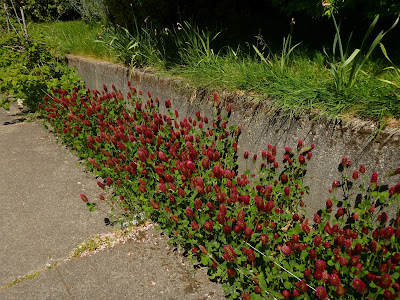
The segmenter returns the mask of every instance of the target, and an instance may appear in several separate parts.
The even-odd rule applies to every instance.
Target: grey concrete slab
[[[146,234],[146,238],[140,241],[131,241],[107,251],[95,254],[91,256],[72,260],[58,267],[62,276],[72,295],[78,299],[186,299],[190,300],[207,299],[224,299],[222,287],[209,281],[205,269],[195,269],[188,259],[179,254],[172,246],[167,243],[167,239],[151,228]]]
[[[62,300],[70,300],[74,298],[68,292],[68,290],[65,285],[60,278],[58,274],[58,270],[54,269],[51,269],[43,273],[32,279],[28,279],[23,281],[18,284],[8,288],[6,290],[0,291],[0,299],[7,300],[20,300],[24,299],[35,300],[55,300],[53,299]]]
[[[208,280],[205,269],[195,270],[190,262],[169,245],[166,238],[153,229],[147,232],[142,240],[119,245],[112,249],[96,253],[91,256],[66,260],[72,249],[91,235],[108,232],[112,229],[103,224],[104,215],[98,212],[90,213],[78,196],[82,191],[90,198],[97,197],[100,191],[92,174],[86,173],[84,168],[77,165],[78,159],[64,147],[55,143],[55,138],[38,122],[20,122],[20,111],[13,106],[10,111],[0,110],[0,205],[1,209],[0,238],[0,299],[194,299],[224,299],[222,286]],[[14,285],[4,288],[16,278],[34,273],[39,270],[39,275],[30,279],[25,279]],[[45,268],[53,262],[59,263],[50,269]]]
[[[142,239],[129,241],[125,244],[118,245],[111,249],[96,253],[89,256],[68,260],[51,269],[44,271],[33,279],[25,280],[18,284],[0,292],[0,299],[129,299],[141,299],[145,300],[156,299],[162,300],[177,299],[197,300],[204,299],[225,299],[221,286],[208,280],[205,269],[194,269],[188,258],[183,257],[173,246],[169,245],[165,236],[161,236],[154,228],[141,233]]]
[[[98,212],[90,213],[78,196],[82,191],[89,197],[96,197],[99,191],[94,176],[84,173],[84,168],[77,165],[78,159],[74,156],[63,146],[55,143],[55,139],[42,125],[39,121],[31,122],[20,122],[21,112],[15,106],[10,111],[0,110],[0,205],[2,212],[2,219],[0,225],[0,235],[1,239],[0,250],[0,286],[4,285],[18,277],[42,268],[48,263],[58,259],[66,257],[71,250],[91,234],[109,231],[102,221],[104,217]]]

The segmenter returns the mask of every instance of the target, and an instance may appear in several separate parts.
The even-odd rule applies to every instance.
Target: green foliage
[[[349,41],[346,48],[344,50],[343,47],[340,32],[340,25],[338,25],[333,14],[332,17],[336,31],[332,51],[333,51],[332,56],[328,55],[324,48],[324,52],[328,58],[331,73],[334,81],[335,87],[338,92],[345,90],[347,91],[353,88],[358,79],[359,74],[363,71],[363,67],[376,47],[380,43],[384,36],[396,26],[399,20],[399,17],[388,30],[384,31],[385,30],[380,31],[371,44],[368,50],[363,57],[362,53],[365,43],[378,22],[379,16],[376,16],[366,33],[359,49],[356,49],[349,55],[349,44],[352,36],[349,37]],[[340,60],[336,61],[336,55],[337,47],[340,55]]]
[[[390,63],[392,63],[393,65],[388,67],[383,70],[388,71],[392,71],[393,73],[392,77],[393,79],[394,80],[389,80],[380,78],[379,80],[394,86],[395,88],[396,86],[396,90],[395,92],[399,98],[400,100],[400,68],[395,65],[393,63],[389,57],[387,53],[386,49],[382,43],[380,43],[380,46],[382,51],[384,55]]]
[[[171,29],[166,29],[160,32],[158,32],[149,25],[144,27],[139,27],[136,23],[136,28],[133,32],[119,26],[108,27],[101,36],[98,42],[104,43],[108,48],[111,54],[119,60],[127,65],[138,67],[150,64],[160,67],[164,67],[168,64],[182,64],[194,67],[200,63],[207,64],[213,62],[217,56],[212,49],[211,44],[217,37],[219,33],[213,34],[209,31],[202,31],[196,26],[184,21],[183,25],[179,23]]]
[[[96,22],[107,20],[108,16],[108,12],[107,8],[102,0],[71,0],[70,2],[73,9],[77,11],[80,15],[82,20],[87,23],[92,24]]]
[[[7,285],[7,287],[10,287],[15,285],[19,283],[24,281],[25,280],[29,280],[34,278],[39,275],[40,275],[40,273],[39,271],[35,271],[35,272],[19,277],[14,280]]]
[[[147,63],[146,50],[143,46],[141,35],[133,35],[125,28],[118,26],[107,28],[102,35],[102,39],[97,41],[103,43],[107,46],[107,47],[113,57],[122,62],[126,65],[140,67]]]
[[[3,33],[0,38],[0,94],[2,94],[0,105],[7,108],[11,102],[17,98],[22,98],[27,106],[31,109],[35,109],[37,105],[43,101],[43,97],[53,89],[62,88],[73,88],[77,83],[82,82],[73,70],[68,68],[63,61],[52,55],[46,45],[31,38],[25,39],[16,34],[10,33]]]
[[[378,14],[391,17],[400,14],[400,8],[397,0],[385,0],[381,1],[369,0],[348,0],[344,1],[340,0],[325,0],[321,1],[317,0],[268,0],[273,6],[278,8],[288,16],[298,13],[304,13],[312,17],[320,17],[323,15],[331,16],[332,11],[341,15],[357,17],[363,19],[365,18],[372,19]]]
[[[0,3],[2,7],[4,2],[6,3],[11,13],[13,13],[12,6],[13,2],[18,14],[21,7],[24,9],[25,17],[29,20],[37,22],[50,21],[61,19],[65,19],[71,16],[67,15],[72,12],[72,8],[69,0],[2,0]]]
[[[188,22],[184,21],[183,24],[178,23],[171,38],[173,39],[175,43],[176,51],[179,53],[180,63],[191,66],[195,67],[200,63],[204,63],[206,64],[213,63],[216,57],[216,55],[211,47],[211,43],[217,38],[220,33],[213,34],[212,32],[207,30],[205,31],[199,29],[196,25],[192,25]]]
[[[357,49],[349,58],[342,46],[339,34],[335,40],[334,46],[342,50],[344,62],[330,61],[331,72],[334,76],[333,85],[325,66],[325,60],[321,53],[317,52],[315,61],[304,51],[299,50],[296,56],[293,50],[300,44],[292,45],[292,33],[284,39],[282,51],[276,55],[270,51],[266,58],[255,45],[256,54],[265,64],[261,65],[251,55],[242,52],[239,46],[236,51],[228,47],[216,54],[211,45],[219,35],[208,31],[203,31],[187,22],[161,32],[148,27],[144,28],[137,27],[133,34],[121,27],[106,30],[101,39],[109,48],[110,53],[128,65],[135,66],[151,65],[160,68],[161,72],[185,77],[193,84],[208,88],[253,91],[272,98],[272,106],[277,109],[282,109],[291,114],[298,114],[305,110],[317,109],[323,114],[333,117],[345,114],[351,114],[380,121],[386,117],[398,118],[399,114],[400,104],[393,100],[397,98],[390,86],[386,86],[375,77],[365,73],[372,67],[368,59],[377,43],[387,32],[381,31],[364,57]],[[266,42],[259,38],[258,42],[266,49]],[[381,79],[388,80],[392,74],[388,73]]]
[[[220,33],[215,40],[216,34],[193,25],[179,25],[159,32],[148,24],[144,27],[137,26],[135,31],[129,32],[120,27],[105,27],[99,24],[86,25],[79,21],[42,24],[31,24],[28,29],[35,34],[42,33],[44,41],[60,54],[69,53],[92,56],[101,59],[123,62],[128,65],[141,66],[145,65],[156,67],[159,73],[171,76],[177,76],[189,84],[199,88],[236,91],[257,95],[257,99],[268,99],[274,109],[281,109],[292,115],[312,110],[333,118],[344,115],[353,115],[378,121],[383,117],[400,118],[400,103],[396,94],[398,89],[393,85],[386,84],[380,80],[396,81],[396,73],[389,70],[381,72],[387,65],[375,58],[366,60],[362,68],[357,75],[357,84],[345,92],[337,92],[331,74],[327,68],[326,56],[320,51],[309,51],[302,46],[289,53],[292,46],[288,47],[285,64],[285,72],[280,72],[281,52],[275,53],[270,50],[264,40],[258,39],[258,48],[263,52],[262,47],[268,51],[264,63],[260,63],[257,53],[240,46],[235,49],[224,47],[221,51],[214,47],[222,40]],[[345,66],[350,70],[351,64]]]
[[[19,18],[21,17],[18,13],[14,15],[8,10],[8,15],[4,14],[0,15],[0,20],[8,19],[6,22],[1,22],[0,33],[0,106],[8,108],[11,101],[21,98],[26,106],[34,110],[40,102],[42,102],[45,95],[50,93],[52,89],[63,88],[71,88],[77,84],[82,84],[81,80],[74,71],[66,66],[64,61],[51,52],[51,47],[42,41],[44,37],[39,34],[31,34],[24,29]],[[18,6],[24,4],[28,5],[33,3],[17,2]]]
[[[105,30],[105,26],[99,23],[87,24],[82,21],[65,21],[67,22],[45,23],[30,23],[27,30],[34,36],[40,36],[42,41],[46,43],[49,47],[53,49],[54,54],[59,55],[72,54],[90,56],[100,59],[105,59],[113,62],[117,60],[112,57],[103,43],[95,42],[101,38]]]
[[[392,17],[400,14],[400,7],[397,0],[381,0],[383,1],[367,0],[360,1],[358,0],[350,0],[346,1],[336,0],[325,0],[321,2],[324,6],[324,14],[330,16],[332,15],[332,11],[341,14],[351,15],[358,16],[362,18],[374,19],[376,15],[387,16]]]
[[[163,37],[158,37],[157,32],[150,28],[145,27],[141,28],[137,27],[133,33],[129,32],[127,29],[117,25],[118,26],[109,26],[101,35],[101,39],[96,41],[106,46],[111,56],[115,57],[119,61],[127,65],[136,67],[140,67],[146,64],[158,64],[165,59],[165,50]]]
[[[102,39],[98,41],[105,44],[116,59],[122,62],[127,65],[138,66],[142,66],[144,62],[145,58],[139,50],[139,42],[135,38],[127,29],[116,26],[117,27],[112,28],[108,28],[102,35]]]
[[[292,35],[290,34],[289,33],[288,37],[283,39],[283,44],[281,56],[279,62],[279,66],[282,73],[288,65],[290,56],[292,52],[300,43],[298,43],[292,47],[291,45],[292,41]]]
[[[351,115],[376,120],[380,120],[382,116],[400,118],[400,104],[393,92],[394,88],[380,81],[374,76],[367,76],[362,73],[359,77],[359,83],[352,88],[347,94],[336,92],[329,72],[325,66],[322,53],[317,52],[315,58],[311,58],[306,51],[298,51],[294,53],[286,72],[279,72],[279,66],[274,67],[272,59],[265,58],[267,63],[263,63],[251,56],[238,50],[229,52],[224,55],[218,55],[212,63],[198,62],[196,66],[173,66],[167,71],[162,73],[178,76],[187,83],[201,88],[212,89],[224,89],[234,92],[238,90],[256,97],[255,101],[263,101],[268,97],[271,108],[270,115],[277,109],[293,116],[304,112],[317,111],[321,115],[334,118],[344,115]],[[383,68],[368,62],[364,69],[371,74],[379,71]],[[389,80],[394,77],[388,72],[379,76]]]
[[[274,62],[267,60],[257,47],[253,44],[253,49],[255,50],[257,55],[258,55],[262,62],[269,64],[275,68],[277,64],[281,73],[287,71],[287,69],[289,62],[290,57],[293,51],[296,47],[300,45],[300,43],[298,43],[292,47],[292,40],[294,20],[293,18],[291,24],[291,33],[285,38],[283,38],[283,43],[282,50],[280,56],[276,55],[272,55],[274,58]],[[267,44],[265,42],[260,35],[255,38],[261,39],[261,43],[265,45]]]
[[[210,278],[221,282],[229,299],[262,299],[273,296],[280,299],[297,292],[301,299],[336,299],[344,289],[346,299],[370,298],[381,299],[390,292],[398,299],[400,262],[400,183],[389,188],[379,184],[377,172],[372,173],[370,181],[365,175],[365,167],[354,170],[354,164],[345,156],[337,168],[342,173],[339,181],[334,181],[325,202],[311,220],[304,215],[304,199],[309,189],[303,184],[308,162],[313,156],[314,145],[306,146],[300,139],[296,148],[285,147],[282,161],[276,147],[269,143],[259,157],[251,155],[237,146],[242,127],[230,124],[231,104],[225,108],[214,93],[214,117],[209,119],[198,111],[192,116],[181,116],[171,108],[171,100],[166,100],[163,114],[157,97],[154,101],[150,93],[144,95],[129,84],[130,90],[127,97],[132,109],[127,110],[125,98],[116,89],[90,92],[84,97],[79,98],[75,89],[70,96],[67,91],[58,91],[40,108],[43,116],[63,142],[70,146],[101,179],[97,183],[100,188],[113,194],[107,202],[112,208],[112,220],[118,220],[118,215],[132,216],[143,210],[155,220],[172,240],[187,250],[194,263],[207,267]],[[90,210],[101,209],[105,199],[91,200],[81,193],[80,197]],[[258,176],[248,170],[238,175],[238,155],[243,155],[246,166],[251,165],[253,170],[258,170]],[[400,175],[399,168],[388,173],[386,177]],[[371,276],[385,276],[385,281],[371,280]],[[386,211],[391,209],[395,215],[391,221]],[[305,284],[317,289],[316,293]]]

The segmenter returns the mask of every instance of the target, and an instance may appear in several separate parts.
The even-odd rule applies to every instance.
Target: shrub
[[[41,108],[45,121],[53,127],[56,134],[85,160],[88,167],[105,180],[97,182],[101,189],[111,187],[114,194],[110,201],[114,212],[109,221],[118,223],[119,217],[115,212],[119,209],[124,216],[138,215],[142,210],[158,222],[171,239],[185,248],[194,261],[209,267],[209,278],[221,280],[229,298],[260,299],[266,297],[320,299],[335,298],[358,299],[361,295],[365,298],[393,299],[399,296],[400,228],[400,184],[386,189],[379,184],[379,175],[375,171],[368,180],[365,176],[365,166],[352,170],[354,164],[345,156],[339,166],[342,173],[341,179],[333,182],[324,208],[314,214],[312,222],[305,216],[303,199],[309,189],[303,185],[303,177],[315,145],[306,146],[300,139],[296,148],[285,147],[283,162],[278,159],[275,146],[268,145],[260,158],[245,151],[238,153],[238,139],[242,128],[229,124],[231,105],[224,110],[218,96],[214,95],[215,115],[210,120],[198,111],[194,115],[179,119],[179,111],[172,111],[170,99],[164,103],[168,113],[164,115],[159,112],[160,101],[149,93],[147,101],[136,98],[137,90],[131,86],[127,99],[132,107],[131,111],[127,109],[121,92],[116,90],[90,91],[79,99],[76,88],[70,96],[67,91],[58,90]],[[257,176],[247,171],[243,174],[237,174],[237,158],[239,154],[256,163],[262,160]],[[79,196],[91,210],[102,208],[103,196],[96,202],[83,195]],[[389,221],[387,209],[397,203],[397,209],[393,220]],[[400,167],[386,175],[397,176],[400,172]]]
[[[350,90],[355,85],[358,80],[359,74],[363,72],[363,67],[366,63],[376,47],[380,44],[384,36],[396,26],[400,18],[398,17],[390,28],[386,31],[382,30],[375,38],[364,56],[360,53],[363,49],[364,44],[375,27],[379,19],[379,15],[377,15],[371,24],[364,37],[361,45],[359,49],[355,49],[350,55],[348,52],[349,45],[346,46],[345,50],[343,49],[340,32],[340,25],[338,25],[333,14],[331,16],[335,26],[336,32],[333,45],[333,54],[331,58],[324,48],[324,52],[327,56],[329,64],[329,69],[331,73],[337,93],[343,90]],[[338,62],[335,56],[336,52],[337,47],[340,54],[340,59]],[[350,42],[351,36],[350,36],[348,44]]]
[[[38,22],[49,21],[53,21],[61,19],[65,20],[73,17],[73,11],[69,0],[16,0],[12,1],[10,0],[6,0],[1,2],[1,7],[3,2],[5,2],[9,8],[10,12],[12,14],[12,10],[13,4],[18,13],[20,12],[20,8],[23,8],[27,20]]]
[[[79,13],[81,17],[81,19],[90,24],[91,24],[98,21],[107,20],[109,14],[107,8],[104,3],[103,1],[83,0],[71,0],[70,2],[73,9]]]
[[[8,108],[11,101],[21,97],[30,109],[35,109],[38,103],[42,102],[44,96],[49,93],[55,88],[71,89],[78,83],[83,86],[83,82],[73,69],[67,67],[64,61],[50,53],[49,47],[38,41],[39,37],[26,39],[13,32],[9,33],[3,32],[0,38],[0,94],[2,94],[0,101],[0,106]]]

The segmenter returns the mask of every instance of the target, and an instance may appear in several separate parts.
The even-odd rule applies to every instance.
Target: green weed
[[[370,57],[373,49],[367,50],[367,56],[357,58],[345,55],[345,49],[339,46],[339,35],[335,44],[339,52],[343,52],[344,63],[334,61],[334,67],[343,69],[345,73],[338,82],[331,73],[333,61],[329,61],[322,51],[309,51],[303,47],[291,46],[291,35],[284,41],[282,53],[276,55],[269,50],[267,57],[255,50],[241,46],[234,49],[227,47],[220,49],[213,48],[213,44],[220,36],[219,32],[203,31],[197,27],[186,22],[173,28],[157,31],[148,24],[143,29],[137,26],[135,32],[130,33],[122,28],[106,28],[98,24],[93,26],[85,25],[80,21],[35,25],[43,31],[48,32],[60,52],[94,56],[98,58],[119,61],[132,66],[152,66],[158,73],[177,77],[197,87],[213,90],[241,91],[250,94],[257,99],[268,99],[273,108],[284,110],[290,114],[298,114],[304,111],[315,110],[321,115],[332,117],[353,116],[379,121],[385,118],[400,118],[400,104],[396,92],[398,88],[386,82],[398,82],[393,70],[382,71],[387,65]]]
[[[381,42],[380,46],[383,53],[386,58],[392,65],[390,66],[385,68],[384,71],[388,71],[392,76],[390,76],[390,80],[382,78],[379,78],[381,81],[389,84],[395,87],[396,89],[394,92],[398,97],[400,100],[400,68],[394,64],[388,55],[386,49],[382,43]]]
[[[6,286],[0,288],[0,290],[3,290],[10,287],[15,285],[25,280],[33,279],[34,278],[40,274],[39,270],[38,272],[37,270],[36,272],[23,276],[17,278],[11,282]]]
[[[349,46],[351,38],[351,34],[345,49],[343,45],[340,33],[340,27],[337,23],[333,13],[332,18],[336,31],[332,51],[332,56],[328,55],[325,49],[324,50],[329,62],[329,70],[332,75],[337,92],[347,91],[353,88],[363,70],[364,65],[367,63],[372,53],[378,44],[380,43],[384,36],[396,26],[399,20],[399,17],[387,31],[382,30],[378,33],[368,49],[365,55],[361,54],[368,38],[374,29],[379,19],[379,14],[375,17],[363,38],[360,48],[355,49],[350,55],[349,52]],[[340,60],[336,60],[336,52],[338,49],[340,56]]]
[[[29,32],[34,36],[42,34],[42,41],[52,46],[61,55],[70,54],[90,56],[100,59],[104,59],[116,62],[117,60],[112,56],[104,45],[95,41],[102,38],[105,28],[101,23],[86,24],[82,21],[68,21],[66,22],[42,23],[33,23],[29,24]]]
[[[91,252],[96,250],[100,247],[102,243],[101,239],[99,235],[96,235],[86,240],[73,250],[70,256],[71,258],[75,258],[80,256],[83,252]]]

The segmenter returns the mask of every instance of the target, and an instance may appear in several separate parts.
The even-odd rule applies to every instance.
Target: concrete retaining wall
[[[354,168],[358,168],[360,164],[365,164],[369,176],[374,170],[380,174],[379,178],[382,183],[384,173],[400,166],[400,129],[386,128],[377,135],[378,128],[375,124],[355,119],[350,121],[335,121],[324,119],[315,119],[315,115],[309,115],[305,114],[298,118],[291,118],[275,113],[268,113],[268,101],[262,101],[258,106],[250,97],[228,93],[220,95],[221,101],[232,103],[232,115],[230,122],[241,125],[243,129],[239,142],[240,171],[252,166],[251,160],[247,161],[242,159],[244,150],[255,153],[261,158],[261,151],[266,149],[268,143],[276,144],[278,151],[278,158],[282,157],[284,146],[296,147],[298,139],[304,139],[305,145],[316,144],[313,157],[307,168],[306,184],[310,186],[310,195],[305,198],[308,212],[314,212],[324,206],[333,180],[341,179],[337,168],[343,155],[347,155],[353,162]],[[89,88],[101,90],[105,83],[109,88],[113,84],[126,94],[128,90],[127,83],[129,79],[138,90],[142,90],[147,99],[147,90],[152,94],[153,98],[157,97],[163,102],[170,97],[173,108],[177,109],[182,116],[194,116],[195,110],[200,110],[203,115],[212,117],[212,96],[204,91],[191,88],[176,80],[158,76],[145,69],[136,69],[131,72],[128,68],[110,63],[94,61],[84,58],[73,56],[67,56],[68,65],[76,68],[78,73],[84,80]],[[392,178],[388,184],[393,185],[398,178]]]

